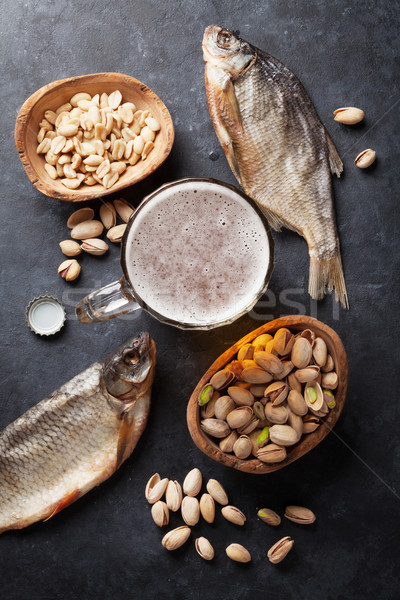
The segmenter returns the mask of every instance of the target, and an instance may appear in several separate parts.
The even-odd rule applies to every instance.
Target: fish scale
[[[105,371],[107,367],[100,363],[95,363],[27,412],[0,433],[0,533],[7,529],[17,529],[39,520],[48,518],[109,477],[132,452],[146,424],[149,410],[151,386],[154,374],[155,356],[155,343],[149,337],[143,359],[151,364],[143,381],[135,381],[134,394],[127,403],[108,393],[105,384]],[[129,367],[133,372],[141,365]]]
[[[331,171],[340,177],[342,163],[308,95],[301,83],[291,71],[276,59],[251,45],[221,27],[211,26],[206,29],[203,42],[207,99],[211,118],[217,135],[234,174],[245,191],[263,210],[271,226],[278,231],[284,226],[303,236],[308,243],[310,259],[309,294],[316,299],[321,299],[326,291],[335,290],[336,299],[348,308],[348,302],[341,261],[338,235],[336,229],[331,178]]]

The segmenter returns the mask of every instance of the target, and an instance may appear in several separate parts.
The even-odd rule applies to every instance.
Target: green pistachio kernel
[[[330,409],[333,409],[336,405],[336,403],[334,395],[331,390],[325,389],[323,389],[324,399],[327,405]]]
[[[308,400],[311,404],[315,403],[315,402],[317,399],[317,393],[316,389],[312,387],[308,387],[306,391],[307,392]]]
[[[198,405],[203,406],[209,402],[213,396],[214,390],[213,386],[210,384],[206,384],[202,389],[199,394],[198,401]]]
[[[269,434],[269,428],[267,425],[266,428],[265,426],[259,435],[258,435],[257,439],[257,443],[261,443],[265,441],[268,438]]]

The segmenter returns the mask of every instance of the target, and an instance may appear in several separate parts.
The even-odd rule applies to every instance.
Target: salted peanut
[[[110,171],[111,167],[110,160],[108,159],[104,159],[100,164],[96,171],[97,176],[101,179],[103,179]]]
[[[215,501],[224,506],[228,504],[228,497],[225,490],[222,486],[218,481],[214,479],[210,479],[206,486],[208,493],[212,496]]]
[[[90,108],[92,105],[92,104],[91,100],[87,100],[86,98],[82,98],[84,99],[80,99],[77,103],[77,107],[79,107],[82,111],[87,112]]]
[[[131,156],[128,161],[131,166],[135,165],[139,160],[142,157],[134,152],[133,152]]]
[[[229,505],[230,506],[225,506],[220,510],[225,519],[239,526],[243,526],[246,521],[246,517],[243,512],[238,509],[237,507]]]
[[[118,180],[119,179],[119,175],[117,171],[111,171],[103,177],[103,186],[107,189],[111,188]]]
[[[99,108],[96,106],[92,105],[89,109],[87,113],[87,119],[91,121],[94,126],[97,124],[101,124],[102,120],[101,114]]]
[[[371,149],[367,149],[358,154],[355,160],[354,159],[354,163],[358,168],[363,169],[367,168],[372,165],[375,161],[376,159],[376,152]]]
[[[177,512],[181,506],[182,500],[182,490],[181,486],[178,481],[172,481],[171,479],[168,483],[166,490],[166,501],[168,508],[174,512]]]
[[[96,184],[96,180],[89,174],[87,174],[84,179],[83,182],[86,186],[87,185],[91,186]]]
[[[71,118],[75,118],[75,117],[79,118],[82,116],[83,112],[79,107],[74,107],[69,113]]]
[[[136,135],[129,127],[123,127],[121,131],[122,138],[127,142],[132,141],[135,139]]]
[[[214,550],[210,542],[204,537],[200,537],[195,540],[195,547],[198,554],[205,560],[212,560],[214,557]]]
[[[62,153],[65,154],[70,152],[74,149],[74,145],[73,140],[69,139],[67,139],[64,146],[62,150]]]
[[[126,147],[126,143],[125,141],[121,139],[117,139],[114,144],[113,150],[112,152],[112,156],[114,160],[119,160],[123,158]]]
[[[141,136],[137,136],[134,140],[133,148],[135,153],[141,155],[142,152],[144,148],[144,141],[142,137]]]
[[[59,162],[57,162],[56,166],[55,164],[56,172],[58,177],[64,177],[64,174],[63,165],[59,164]],[[49,165],[47,166],[52,166],[50,165]]]
[[[76,279],[79,275],[81,271],[81,268],[78,262],[74,259],[70,259],[63,262],[58,268],[58,272],[62,278],[68,281],[72,281]]]
[[[141,114],[139,118],[139,123],[142,129],[145,125],[145,120],[149,115],[150,117],[150,111],[148,110],[143,110],[145,111],[141,111]]]
[[[95,166],[97,167],[103,162],[103,158],[101,156],[95,155],[94,154],[87,157],[83,160],[84,164],[91,166]]]
[[[119,113],[122,119],[122,121],[128,124],[132,123],[133,119],[134,119],[133,114],[134,114],[132,109],[128,104],[128,106],[125,104],[119,107]]]
[[[334,120],[343,124],[353,125],[358,123],[362,121],[364,117],[364,111],[355,107],[343,107],[335,110],[333,113],[335,115]]]
[[[69,102],[67,103],[66,103],[57,108],[55,112],[58,116],[59,115],[63,112],[67,112],[68,113],[71,111],[72,107],[72,106]]]
[[[126,224],[122,224],[113,227],[109,230],[107,234],[107,238],[114,243],[120,243],[125,232],[127,226]]]
[[[141,155],[142,160],[145,160],[150,153],[154,148],[154,143],[151,141],[146,141],[144,147],[143,151]]]
[[[70,179],[74,179],[77,177],[77,173],[76,172],[69,163],[67,163],[63,166],[64,176]]]
[[[273,545],[268,551],[267,555],[271,563],[276,564],[281,562],[287,555],[292,548],[294,543],[290,536],[285,536]]]
[[[71,163],[72,168],[76,170],[81,164],[82,162],[82,158],[78,153],[74,153],[72,156]]]
[[[37,154],[45,154],[50,150],[52,141],[50,139],[46,138],[44,138],[38,145],[36,150]]]
[[[102,124],[101,123],[97,123],[94,128],[95,132],[95,139],[103,141],[105,141],[107,136],[107,131],[106,127]]]
[[[91,95],[85,92],[79,92],[75,94],[74,94],[70,100],[70,103],[72,107],[78,107],[78,104],[80,100],[86,100],[90,102],[91,100]]]
[[[170,531],[163,537],[162,542],[163,547],[170,551],[174,551],[183,545],[188,539],[192,530],[186,526],[181,526]]]
[[[101,94],[100,99],[100,108],[104,108],[109,107],[108,98],[108,94],[104,92],[104,93]]]
[[[70,257],[79,255],[81,253],[81,249],[80,245],[76,242],[71,240],[65,240],[59,243],[59,245],[61,250],[63,254]]]
[[[66,187],[70,189],[77,189],[79,186],[84,177],[82,176],[82,180],[81,178],[71,179],[67,178],[61,179],[61,183]]]
[[[39,131],[39,132],[37,136],[37,141],[39,145],[42,142],[45,137],[47,131],[46,129],[42,127]]]
[[[118,175],[119,175],[123,174],[126,170],[127,167],[126,166],[125,162],[121,161],[115,161],[111,163],[111,171],[114,171],[118,173]]]
[[[53,166],[47,163],[45,163],[44,167],[48,175],[54,180],[58,178],[58,174],[57,169]]]
[[[46,110],[44,114],[45,119],[50,123],[53,125],[54,125],[57,117],[57,113],[51,110]]]
[[[58,128],[57,132],[59,135],[67,137],[74,136],[78,133],[78,126],[70,123],[68,125],[68,123],[64,125],[62,125]]]
[[[47,163],[53,165],[54,167],[57,163],[58,159],[58,155],[54,154],[50,149],[45,155],[45,159]]]
[[[49,131],[53,129],[53,125],[44,118],[39,124],[40,129],[41,128],[44,128]]]
[[[147,116],[149,117],[145,118],[145,122],[146,126],[150,128],[152,131],[156,132],[160,130],[161,128],[161,126],[158,120],[151,116]]]
[[[110,94],[108,98],[108,105],[114,110],[118,108],[118,107],[121,103],[122,99],[122,95],[120,91],[116,90]]]
[[[124,158],[125,160],[129,160],[134,151],[133,148],[133,139],[129,139],[131,140],[126,141],[126,146],[124,154]]]
[[[228,557],[232,560],[237,562],[246,563],[251,561],[251,556],[247,549],[243,546],[237,543],[231,543],[226,549],[226,553]]]
[[[44,137],[49,139],[52,140],[53,140],[55,136],[56,138],[56,134],[55,131],[47,131]]]
[[[150,141],[154,141],[155,137],[155,132],[147,126],[145,126],[141,131],[140,136],[142,137],[145,142]]]

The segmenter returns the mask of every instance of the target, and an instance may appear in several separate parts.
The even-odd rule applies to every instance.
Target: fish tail
[[[349,304],[344,277],[340,251],[338,247],[336,254],[328,258],[319,258],[316,256],[310,256],[309,293],[313,299],[320,300],[323,298],[327,288],[329,292],[335,291],[335,300],[341,304],[344,309],[349,309]]]

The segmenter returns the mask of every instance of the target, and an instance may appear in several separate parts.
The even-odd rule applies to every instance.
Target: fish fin
[[[325,133],[328,146],[329,157],[329,161],[330,169],[332,174],[336,174],[339,179],[343,170],[343,164],[337,151],[335,146],[332,141],[328,133]]]
[[[310,256],[309,291],[310,296],[316,300],[322,299],[325,293],[326,287],[329,292],[335,291],[335,301],[340,302],[343,308],[349,309],[349,305],[344,276],[340,252],[338,248],[336,255],[329,258],[324,258],[320,259],[316,256]]]
[[[48,516],[43,520],[44,522],[48,520],[54,516],[62,510],[67,507],[80,497],[81,492],[79,491],[81,490],[73,490],[73,491],[67,494],[59,503],[49,516]]]
[[[120,417],[122,421],[119,432],[117,448],[116,466],[116,470],[118,469],[127,457],[126,453],[128,448],[131,436],[132,426],[132,417],[130,413],[124,412]]]
[[[262,211],[267,219],[269,224],[275,231],[280,232],[281,232],[282,227],[284,227],[284,225],[280,218],[268,209],[264,208],[263,206],[259,204],[259,206]]]

